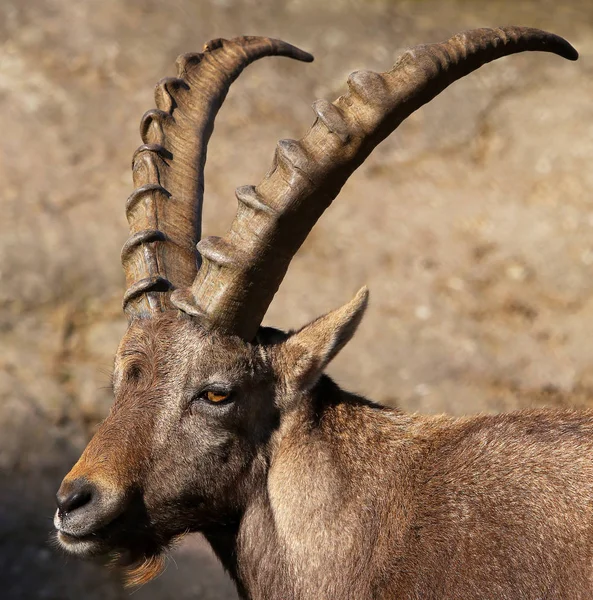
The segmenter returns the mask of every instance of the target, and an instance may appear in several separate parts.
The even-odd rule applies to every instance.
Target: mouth
[[[56,539],[59,547],[69,553],[82,558],[89,558],[107,554],[108,550],[104,547],[104,543],[98,535],[94,533],[86,536],[77,536],[69,534],[62,530],[57,531]]]
[[[56,546],[67,554],[82,559],[97,559],[101,561],[105,561],[113,567],[122,567],[127,570],[133,569],[140,564],[145,564],[148,559],[154,561],[156,556],[160,555],[167,543],[158,536],[145,524],[133,521],[133,525],[122,515],[90,532],[86,531],[81,534],[72,531],[57,513],[54,519],[55,531],[53,538]],[[151,571],[157,566],[153,564]]]
[[[64,524],[58,510],[56,512],[54,519],[56,545],[62,550],[69,554],[82,558],[91,558],[109,554],[110,550],[108,542],[107,530],[106,526],[100,527],[92,531],[78,534],[69,530]]]
[[[125,549],[121,548],[116,549],[112,547],[106,539],[100,536],[101,530],[85,536],[77,536],[69,534],[58,528],[55,538],[58,546],[67,553],[82,559],[98,559],[113,568],[121,569],[125,587],[133,588],[143,585],[160,574],[165,567],[165,562],[161,552],[162,548],[154,549],[149,553],[136,551],[132,548]]]

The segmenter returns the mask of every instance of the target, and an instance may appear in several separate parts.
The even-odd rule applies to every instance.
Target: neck
[[[202,532],[211,546],[214,552],[221,562],[224,568],[229,574],[235,583],[239,594],[241,598],[250,598],[244,585],[239,573],[237,555],[237,541],[240,528],[239,522],[215,528],[211,528]]]
[[[328,581],[345,581],[343,574],[350,568],[355,581],[358,561],[366,554],[370,561],[380,532],[375,532],[377,515],[372,513],[375,498],[360,498],[360,490],[355,488],[365,475],[359,468],[370,461],[380,463],[389,460],[394,467],[394,461],[379,448],[383,428],[375,426],[383,420],[399,419],[397,414],[344,391],[325,376],[312,392],[313,397],[303,404],[303,410],[287,416],[280,428],[265,482],[256,496],[252,498],[237,523],[215,531],[205,532],[206,537],[226,569],[233,578],[242,597],[251,600],[273,597],[294,600],[315,597]],[[337,596],[335,590],[326,590],[325,596],[351,598],[355,586],[351,581]],[[369,519],[360,519],[356,507],[361,501],[369,508]],[[366,460],[359,460],[365,452],[377,453]],[[376,485],[363,487],[376,495]],[[386,482],[386,490],[402,489]],[[336,571],[336,576],[328,577],[332,570]],[[385,469],[385,479],[392,477]]]

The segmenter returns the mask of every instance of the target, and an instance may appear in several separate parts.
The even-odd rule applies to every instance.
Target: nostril
[[[62,512],[70,512],[90,502],[92,495],[89,490],[83,490],[85,491],[76,492],[64,500],[61,507]]]
[[[79,479],[72,482],[64,483],[56,495],[56,499],[59,513],[63,516],[76,510],[90,503],[94,497],[95,491],[93,484],[83,479]]]

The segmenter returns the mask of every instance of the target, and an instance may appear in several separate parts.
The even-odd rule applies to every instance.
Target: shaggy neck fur
[[[593,466],[578,459],[584,443],[593,451],[591,414],[529,411],[507,415],[455,418],[406,415],[374,404],[339,389],[330,379],[324,377],[314,391],[312,400],[282,421],[271,460],[266,484],[233,526],[205,534],[246,600],[316,598],[367,599],[396,598],[441,599],[468,598],[590,598],[589,564],[592,558],[593,485],[583,487],[585,481],[593,482]]]
[[[287,416],[276,435],[266,485],[252,501],[238,521],[221,529],[204,533],[235,582],[242,597],[252,600],[269,597],[288,599],[320,597],[361,598],[370,596],[368,564],[372,563],[376,572],[393,561],[393,550],[382,556],[382,544],[391,548],[403,547],[405,527],[387,534],[379,528],[386,508],[406,505],[402,491],[411,488],[413,471],[409,466],[411,461],[420,459],[422,449],[413,450],[403,431],[413,420],[408,417],[343,391],[329,377],[323,377],[313,391],[311,398],[292,414]],[[369,485],[367,467],[371,463],[384,481],[380,486]],[[361,520],[360,502],[366,506]],[[366,571],[365,582],[359,578]]]

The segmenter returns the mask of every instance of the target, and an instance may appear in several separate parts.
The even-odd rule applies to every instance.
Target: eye
[[[232,391],[221,389],[214,388],[212,389],[206,389],[198,393],[194,398],[194,400],[198,400],[212,404],[225,404],[232,400],[233,395]]]
[[[203,397],[209,401],[215,403],[219,403],[224,401],[229,398],[230,394],[211,390],[206,390],[208,391],[203,392]]]

